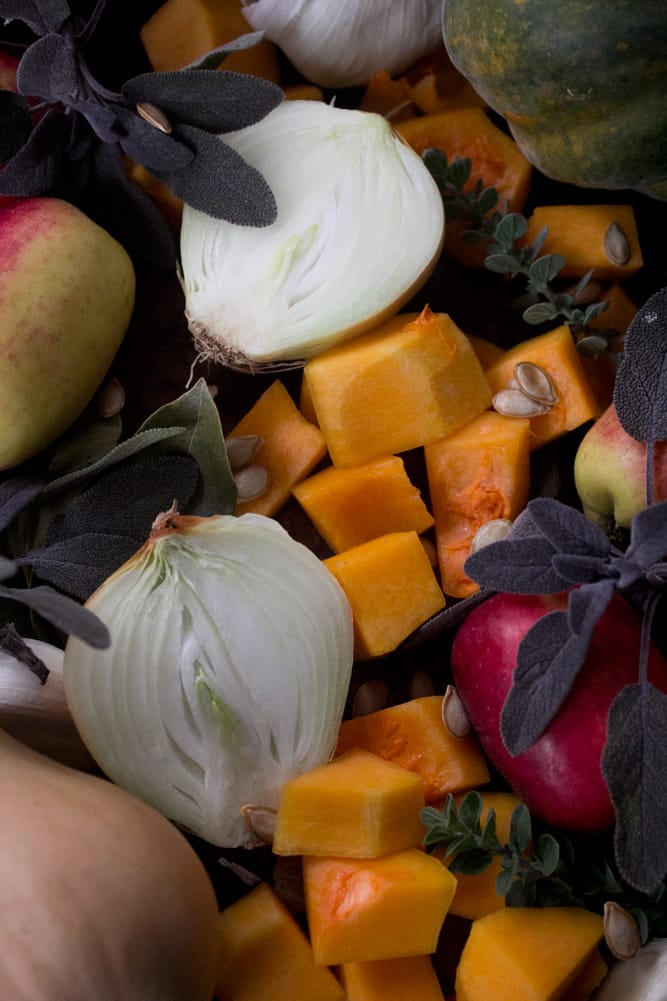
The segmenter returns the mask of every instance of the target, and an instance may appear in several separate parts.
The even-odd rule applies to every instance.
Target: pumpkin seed
[[[457,739],[463,739],[470,733],[471,725],[467,712],[455,687],[451,684],[446,687],[442,702],[442,717],[444,725],[450,735]]]
[[[492,404],[495,410],[502,415],[513,417],[528,418],[540,415],[549,412],[550,406],[533,399],[519,389],[506,389],[496,393],[492,400]]]
[[[226,441],[226,448],[228,458],[232,471],[238,471],[252,461],[263,442],[263,438],[256,435],[239,435],[230,437]]]
[[[257,464],[244,467],[237,472],[234,477],[237,489],[237,499],[240,501],[248,501],[253,500],[263,495],[267,490],[269,483],[269,474],[267,469],[263,466]]]
[[[551,407],[558,401],[551,378],[543,368],[531,362],[520,362],[515,366],[514,376],[522,392],[533,400]]]
[[[432,677],[425,671],[415,671],[410,678],[408,688],[410,699],[421,698],[431,696],[435,693],[435,686]]]
[[[95,401],[95,408],[99,416],[103,418],[109,418],[115,416],[121,412],[125,404],[126,396],[124,388],[116,377],[111,377],[100,390],[97,395]]]
[[[612,264],[620,266],[627,264],[631,256],[631,251],[630,244],[625,234],[617,222],[612,221],[607,228],[603,240],[603,248],[606,256]]]
[[[172,133],[172,127],[170,122],[166,115],[157,107],[149,102],[140,102],[136,104],[136,111],[143,119],[163,133],[168,134]]]
[[[474,553],[486,545],[493,542],[501,541],[507,537],[512,526],[511,520],[500,518],[490,520],[481,526],[476,532],[473,538],[471,546],[471,553]]]
[[[241,807],[240,811],[248,828],[253,835],[265,843],[270,844],[273,840],[275,829],[277,810],[268,807],[248,804]]]
[[[631,914],[615,901],[606,901],[603,910],[603,927],[605,941],[611,953],[619,960],[626,960],[632,958],[639,949],[641,944],[641,938],[638,924]]]
[[[363,716],[386,708],[390,700],[390,693],[388,684],[380,679],[369,679],[360,684],[353,699],[351,710],[353,717]]]

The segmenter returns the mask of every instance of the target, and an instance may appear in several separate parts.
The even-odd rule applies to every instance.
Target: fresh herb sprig
[[[458,804],[452,795],[448,796],[441,810],[432,806],[422,809],[421,818],[426,830],[423,846],[430,851],[443,850],[451,872],[473,875],[486,871],[495,860],[499,862],[500,870],[496,879],[496,891],[508,906],[577,906],[602,914],[606,902],[613,901],[620,904],[636,919],[642,942],[667,933],[667,886],[661,882],[648,894],[639,893],[621,879],[613,865],[597,847],[597,858],[592,859],[590,853],[578,848],[572,839],[546,831],[538,831],[526,804],[518,804],[512,812],[507,841],[501,841],[497,835],[496,816],[492,807],[484,814],[483,797],[475,790],[467,793]]]
[[[463,220],[469,227],[461,232],[461,239],[471,242],[486,242],[484,266],[489,270],[513,279],[522,276],[526,278],[526,292],[531,301],[522,314],[524,321],[532,325],[538,325],[561,318],[570,326],[580,351],[595,356],[608,351],[610,341],[619,335],[617,329],[593,329],[590,325],[610,307],[608,301],[592,302],[582,308],[577,304],[594,274],[594,269],[587,272],[570,292],[551,287],[566,263],[561,254],[541,254],[548,230],[543,228],[532,243],[527,243],[528,220],[520,213],[498,208],[498,193],[494,187],[485,187],[479,178],[473,187],[469,187],[472,170],[472,161],[465,157],[456,158],[449,162],[445,153],[438,148],[430,148],[422,153],[423,160],[438,185],[443,197],[446,221]],[[618,353],[609,351],[609,356],[616,364],[620,357]]]

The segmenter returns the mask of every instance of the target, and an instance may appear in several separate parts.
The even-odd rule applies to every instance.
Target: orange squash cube
[[[331,970],[315,962],[307,936],[273,889],[267,883],[261,883],[220,913],[219,977],[215,996],[218,1001],[295,1001],[345,1001],[344,989]]]
[[[419,845],[425,835],[419,814],[424,805],[423,787],[419,777],[412,772],[362,749],[354,749],[321,766],[294,777],[283,784],[278,807],[273,842],[273,852],[278,855],[311,855],[371,858]]]
[[[600,985],[609,971],[609,967],[600,950],[596,949],[587,961],[567,990],[560,996],[559,1001],[586,1001],[593,996],[593,993]]]
[[[337,972],[345,991],[346,1001],[429,1001],[444,1001],[444,996],[430,956],[413,956],[394,959],[379,960],[361,963],[345,963],[338,968]]]
[[[315,961],[323,965],[329,965],[430,954],[435,951],[440,931],[456,888],[455,878],[437,859],[417,847],[373,859],[347,859],[304,856],[303,866],[306,913]]]
[[[519,343],[505,352],[504,356],[485,371],[494,394],[508,387],[514,376],[515,366],[520,362],[531,362],[542,368],[552,381],[557,399],[556,404],[546,413],[530,418],[531,449],[535,449],[598,417],[601,411],[599,403],[584,368],[568,324],[564,324],[552,330]]]
[[[283,383],[276,378],[227,436],[228,440],[237,436],[258,436],[263,440],[251,463],[264,466],[269,475],[268,488],[257,498],[237,501],[235,512],[238,515],[249,512],[271,516],[277,512],[291,496],[292,489],[299,480],[306,477],[326,455],[326,446],[320,431],[303,417]]]
[[[457,966],[455,988],[457,1001],[552,1001],[561,995],[576,978],[598,946],[603,934],[602,917],[578,907],[548,907],[544,908],[512,907],[498,910],[474,921]]]
[[[365,715],[344,720],[340,726],[335,755],[345,754],[353,748],[362,748],[419,775],[422,781],[426,804],[436,804],[442,802],[448,794],[470,789],[487,783],[490,779],[487,761],[475,736],[471,734],[461,739],[453,737],[444,724],[442,714],[442,695],[415,698]]]
[[[352,466],[417,447],[457,430],[489,406],[491,392],[481,366],[467,338],[447,314],[434,313],[426,306],[422,312],[398,315],[374,330],[331,348],[306,363],[304,373],[310,398],[334,465]]]
[[[545,226],[549,231],[539,254],[560,254],[566,259],[559,276],[577,278],[594,269],[597,278],[613,281],[628,278],[642,266],[643,261],[634,210],[631,205],[603,204],[577,205],[541,205],[536,207],[528,221],[527,242],[532,244]],[[627,260],[618,252],[621,245],[627,252]],[[605,247],[613,247],[609,253]]]
[[[153,70],[161,72],[181,69],[218,47],[252,30],[242,13],[242,0],[166,0],[145,23],[140,32],[140,37]],[[265,37],[256,46],[230,54],[221,65],[223,69],[253,74],[280,83],[280,64],[277,47]]]
[[[352,610],[355,644],[354,653],[356,660],[364,660],[391,652],[420,625],[445,606],[445,599],[428,556],[416,531],[389,533],[327,558],[323,562],[336,578],[345,592]]]
[[[303,480],[293,488],[292,493],[333,552],[340,552],[387,533],[413,530],[420,534],[433,526],[433,518],[418,490],[409,479],[403,460],[398,456],[387,456],[359,466],[349,467],[328,467]]]
[[[478,586],[464,573],[464,562],[470,554],[475,534],[487,522],[494,519],[514,519],[524,507],[529,495],[530,479],[530,424],[528,419],[511,418],[494,412],[486,412],[473,420],[460,431],[427,445],[424,449],[432,513],[435,519],[435,534],[441,585],[445,594],[455,597],[466,597],[478,590]]]

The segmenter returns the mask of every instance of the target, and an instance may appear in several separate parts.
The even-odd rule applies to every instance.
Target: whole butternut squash
[[[4,944],[0,954],[0,999],[8,1001],[211,1001],[216,984],[218,943],[218,906],[206,870],[181,832],[155,810],[105,779],[69,768],[31,749],[0,729],[0,935]]]

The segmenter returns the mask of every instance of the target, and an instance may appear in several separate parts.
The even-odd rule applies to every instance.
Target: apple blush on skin
[[[549,612],[567,609],[567,592],[546,596],[531,596],[497,593],[472,610],[458,629],[452,645],[453,681],[483,748],[493,766],[523,800],[534,815],[556,828],[597,834],[613,827],[614,811],[601,770],[601,759],[606,737],[607,714],[616,695],[625,685],[637,682],[642,619],[622,596],[616,594],[598,623],[583,666],[568,697],[553,721],[531,747],[513,758],[503,743],[500,726],[501,710],[511,686],[519,643],[532,625]],[[667,661],[657,646],[652,643],[649,658],[649,680],[667,693]]]

